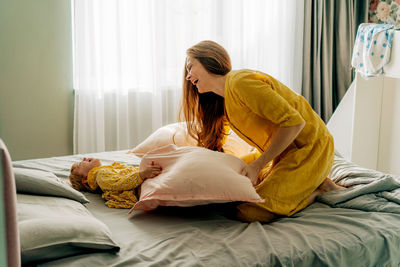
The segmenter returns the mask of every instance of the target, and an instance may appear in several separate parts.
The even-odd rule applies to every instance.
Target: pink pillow
[[[150,152],[143,157],[140,166],[140,170],[146,164],[152,164],[149,162],[154,161],[160,164],[163,169],[162,173],[157,177],[145,180],[141,187],[140,199],[131,210],[151,210],[161,206],[179,206],[184,207],[214,203],[222,203],[235,201],[256,202],[262,202],[264,201],[256,192],[249,179],[239,173],[245,163],[235,156],[198,147],[178,147],[175,145],[169,145]]]
[[[130,151],[129,152],[141,157],[147,153],[157,148],[171,144],[175,144],[179,147],[186,146],[196,146],[198,142],[188,135],[185,122],[171,124],[161,127],[154,132],[147,138],[137,146]],[[223,147],[226,153],[234,155],[240,157],[245,155],[251,152],[255,148],[249,145],[232,131],[230,133],[227,137],[226,141]]]

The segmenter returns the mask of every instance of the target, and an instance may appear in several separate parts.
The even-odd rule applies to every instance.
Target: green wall
[[[72,154],[73,124],[73,108],[74,98],[72,86],[72,46],[71,23],[71,5],[70,0],[0,0],[0,136],[7,146],[13,160],[56,156]]]

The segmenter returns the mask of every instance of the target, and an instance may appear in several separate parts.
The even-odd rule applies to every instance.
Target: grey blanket
[[[321,195],[316,199],[333,207],[349,208],[367,211],[400,213],[400,177],[395,175],[388,174],[373,170],[364,168],[348,161],[339,156],[335,156],[334,164],[329,177],[337,184],[347,187],[346,189],[332,191]]]

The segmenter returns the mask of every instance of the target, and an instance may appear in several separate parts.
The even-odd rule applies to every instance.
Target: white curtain
[[[214,40],[226,48],[231,57],[233,69],[246,68],[256,69],[271,74],[297,92],[301,91],[302,42],[303,30],[303,1],[278,0],[119,0],[73,0],[73,30],[75,109],[74,126],[74,153],[85,153],[128,149],[134,147],[159,127],[177,121],[177,113],[180,100],[186,49],[202,40]]]

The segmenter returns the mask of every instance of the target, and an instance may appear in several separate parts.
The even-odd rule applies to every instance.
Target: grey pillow
[[[13,167],[16,184],[17,192],[22,193],[34,194],[39,195],[56,196],[63,197],[78,201],[82,203],[88,203],[89,201],[82,193],[74,189],[68,184],[59,178],[53,173],[39,170],[19,168]]]
[[[107,226],[96,218],[80,203],[69,199],[56,197],[17,194],[18,225],[19,229],[21,250],[21,258],[23,264],[34,263],[53,260],[74,255],[100,251],[115,252],[120,250],[119,246],[112,240],[110,231]]]

